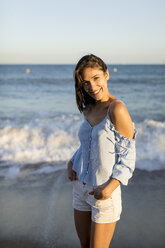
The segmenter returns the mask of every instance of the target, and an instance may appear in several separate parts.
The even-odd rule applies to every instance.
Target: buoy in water
[[[28,67],[26,70],[27,75],[28,74],[30,73],[30,69]]]
[[[117,68],[113,68],[113,71],[116,72],[117,72]]]

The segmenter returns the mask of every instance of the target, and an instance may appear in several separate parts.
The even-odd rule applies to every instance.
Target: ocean
[[[61,214],[57,210],[57,205],[65,211],[65,204],[59,194],[59,184],[63,189],[63,193],[71,206],[70,193],[67,182],[66,167],[67,163],[79,145],[78,130],[83,118],[76,106],[73,73],[75,65],[0,65],[0,196],[1,200],[0,229],[0,243],[2,248],[10,247],[9,240],[21,242],[26,241],[20,247],[33,247],[32,245],[26,246],[26,242],[37,242],[44,245],[43,247],[79,247],[71,245],[76,239],[76,233],[72,236],[70,227],[59,226],[54,224]],[[137,154],[136,163],[136,169],[141,180],[137,179],[139,185],[142,180],[153,186],[160,184],[160,188],[164,190],[165,164],[165,65],[108,65],[110,76],[108,86],[110,93],[125,103],[138,132],[136,143]],[[64,246],[57,245],[63,234],[67,233],[63,240],[67,240]],[[154,242],[160,242],[160,235],[164,236],[160,228]],[[146,234],[149,238],[148,244],[153,245],[152,235]],[[158,201],[163,212],[162,197]],[[19,247],[17,243],[10,243],[12,247]],[[131,240],[130,247],[137,247],[132,244],[135,240]],[[145,202],[146,196],[142,196],[143,191],[139,191]],[[160,223],[158,221],[156,227],[160,227]],[[154,175],[157,175],[155,181],[153,181]],[[132,204],[136,205],[134,200],[132,199]],[[71,216],[69,221],[73,224]],[[147,247],[141,243],[141,247]],[[123,242],[121,233],[121,243]]]
[[[61,169],[67,162],[79,145],[79,141],[77,135],[79,126],[83,119],[83,117],[79,112],[76,105],[73,75],[74,65],[0,65],[0,137],[0,177],[10,178],[19,177],[22,173],[26,174],[37,173],[50,173],[55,170]],[[124,101],[136,126],[138,133],[136,145],[137,149],[137,156],[136,167],[140,169],[149,171],[165,169],[165,70],[165,66],[161,65],[110,65],[108,67],[110,74],[110,79],[108,82],[108,87],[111,94]],[[29,164],[37,164],[38,166],[31,168]],[[26,68],[30,69],[30,73],[26,73]],[[117,72],[114,72],[114,68],[117,68]]]

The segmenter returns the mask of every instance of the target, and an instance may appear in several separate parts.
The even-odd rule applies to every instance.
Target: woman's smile
[[[99,89],[94,91],[90,91],[90,93],[96,96],[101,92],[101,88]]]

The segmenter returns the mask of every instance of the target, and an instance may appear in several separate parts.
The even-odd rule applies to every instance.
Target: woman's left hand
[[[98,200],[105,200],[109,198],[111,194],[111,192],[104,186],[98,186],[98,187],[93,190],[94,191],[89,192],[90,195],[94,195],[94,197]]]

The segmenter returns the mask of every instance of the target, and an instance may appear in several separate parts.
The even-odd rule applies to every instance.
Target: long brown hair
[[[94,98],[93,98],[88,94],[84,90],[82,85],[83,79],[82,74],[83,76],[83,70],[86,68],[98,68],[104,72],[108,71],[107,70],[107,67],[103,60],[100,58],[92,54],[88,55],[86,55],[81,58],[78,62],[74,71],[75,87],[76,100],[79,111],[82,112],[85,107],[92,103],[96,102]]]

